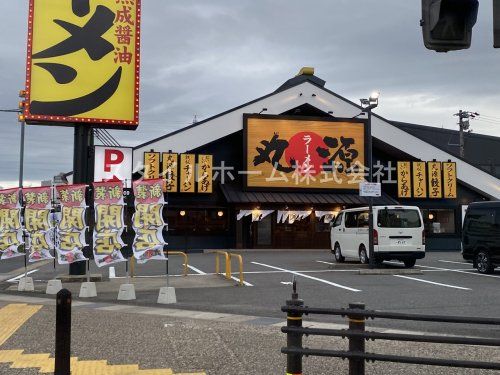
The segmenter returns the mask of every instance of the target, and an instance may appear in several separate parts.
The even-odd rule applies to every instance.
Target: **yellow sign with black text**
[[[198,193],[213,193],[213,155],[198,155]]]
[[[144,179],[156,179],[160,177],[160,152],[145,152],[144,155]]]
[[[457,198],[457,184],[456,167],[456,163],[452,162],[443,162],[443,182],[444,198],[451,199]]]
[[[167,192],[173,193],[178,191],[178,174],[177,170],[178,162],[178,154],[172,153],[163,153],[162,162],[162,168],[163,176],[165,180],[165,186],[164,190]]]
[[[101,127],[128,129],[134,130],[138,126],[139,104],[140,0],[97,0],[75,1],[47,0],[30,0],[26,89],[26,103],[24,113],[26,122],[37,124],[76,123],[97,124]]]
[[[181,154],[180,159],[181,160],[180,167],[180,193],[195,193],[195,154]]]
[[[401,162],[397,161],[397,170],[398,192],[398,198],[410,198],[412,193],[411,176],[411,166],[410,162]]]
[[[426,167],[426,162],[413,162],[413,198],[427,198],[427,190]]]
[[[442,198],[442,185],[441,162],[428,162],[428,176],[429,194],[429,198]]]

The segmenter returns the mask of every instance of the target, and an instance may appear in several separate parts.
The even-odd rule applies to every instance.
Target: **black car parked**
[[[500,201],[494,201],[492,202],[483,202],[473,203],[469,205],[466,212],[462,234],[462,253],[465,260],[472,261],[475,268],[481,273],[492,273],[495,267],[500,266]]]

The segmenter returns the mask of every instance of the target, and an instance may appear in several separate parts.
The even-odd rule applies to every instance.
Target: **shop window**
[[[194,232],[198,234],[219,234],[228,230],[228,224],[227,211],[223,209],[174,209],[169,207],[165,212],[168,223],[169,231],[172,234],[184,234]]]
[[[431,234],[456,234],[455,213],[455,209],[423,209],[422,212],[426,233]]]

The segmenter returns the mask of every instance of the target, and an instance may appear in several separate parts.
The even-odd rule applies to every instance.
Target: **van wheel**
[[[337,242],[334,247],[334,251],[335,261],[338,263],[342,263],[345,261],[345,257],[342,256],[340,245]]]
[[[363,264],[367,264],[369,261],[369,260],[366,249],[363,245],[360,247],[359,254],[359,258],[361,263]]]
[[[415,263],[416,263],[416,259],[411,259],[407,260],[404,260],[403,262],[405,266],[405,268],[410,268],[414,267]]]
[[[493,273],[494,267],[492,264],[490,255],[489,254],[486,250],[481,250],[477,253],[476,257],[476,261],[478,273],[487,274]]]

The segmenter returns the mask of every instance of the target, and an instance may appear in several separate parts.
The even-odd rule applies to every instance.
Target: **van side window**
[[[491,229],[495,222],[495,213],[493,209],[473,209],[468,212],[467,217],[467,228],[471,235],[487,235]]]
[[[341,214],[338,214],[336,218],[335,219],[335,220],[332,225],[332,227],[336,227],[341,225],[343,213],[339,213]]]
[[[357,226],[360,228],[368,228],[369,226],[369,213],[367,212],[360,212],[357,219]]]
[[[357,217],[359,213],[360,212],[346,212],[345,217],[345,227],[348,228],[356,228],[357,226]]]

